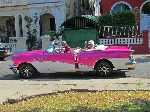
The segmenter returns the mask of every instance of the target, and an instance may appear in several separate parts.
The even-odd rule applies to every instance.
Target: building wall
[[[111,9],[112,6],[117,2],[121,2],[122,1],[127,3],[131,5],[132,8],[135,8],[136,7],[140,9],[141,5],[147,0],[110,0],[112,1],[108,0],[102,0],[101,3],[101,13],[109,13]]]
[[[72,0],[73,4],[74,4],[73,7],[74,16],[90,15],[97,15],[95,16],[100,15],[100,11],[96,10],[99,8],[99,2],[102,0]],[[94,9],[95,7],[95,11]]]
[[[100,8],[101,14],[108,13],[110,13],[112,8],[115,4],[121,2],[119,3],[123,2],[129,5],[129,7],[130,5],[132,9],[136,9],[135,8],[139,10],[140,14],[139,12],[139,19],[138,17],[139,21],[138,21],[139,23],[139,29],[141,34],[144,30],[148,30],[150,31],[150,22],[148,18],[150,18],[150,16],[148,15],[146,15],[142,14],[141,10],[143,6],[143,4],[148,3],[146,2],[150,2],[150,0],[101,0],[101,6]],[[134,49],[135,48],[137,53],[149,53],[149,49],[148,46],[150,46],[150,42],[147,41],[150,40],[150,36],[149,36],[147,31],[144,34],[144,38],[145,38],[142,45],[136,44],[138,45],[134,45]]]
[[[18,37],[20,36],[20,32],[19,28],[20,26],[18,22],[19,20],[19,16],[21,16],[22,20],[23,37],[26,37],[27,35],[26,21],[24,19],[25,16],[30,16],[28,17],[34,18],[34,17],[36,14],[38,19],[36,24],[34,25],[33,23],[32,26],[34,28],[36,28],[37,32],[37,37],[40,37],[40,17],[45,14],[51,14],[55,18],[56,30],[58,30],[61,25],[66,19],[66,7],[65,0],[48,0],[50,1],[44,0],[20,0],[22,1],[15,0],[11,0],[11,1],[8,5],[7,1],[0,5],[0,18],[6,16],[6,17],[13,16],[15,19],[15,25],[16,33],[16,37]],[[70,3],[69,0],[66,1]],[[47,26],[45,27],[49,28]],[[46,25],[48,24],[44,24]]]

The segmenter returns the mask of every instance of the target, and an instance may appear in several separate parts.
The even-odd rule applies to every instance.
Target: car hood
[[[31,50],[33,51],[29,51],[23,52],[13,55],[12,59],[16,59],[17,57],[17,59],[24,58],[31,58],[43,55],[45,52],[45,50]]]

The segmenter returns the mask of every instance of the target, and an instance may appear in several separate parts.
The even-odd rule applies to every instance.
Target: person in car
[[[87,48],[90,49],[94,49],[95,45],[93,40],[89,40],[91,41],[88,41]]]
[[[94,49],[95,45],[93,40],[89,40],[91,41],[85,41],[85,45],[83,50],[92,49]]]
[[[61,42],[63,43],[63,47],[65,48],[64,51],[64,53],[70,52],[71,50],[71,49],[67,43],[66,41]]]

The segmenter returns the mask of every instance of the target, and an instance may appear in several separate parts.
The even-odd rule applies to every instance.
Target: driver
[[[95,45],[93,40],[89,40],[91,41],[85,41],[85,45],[83,50],[92,49],[94,49]]]
[[[87,47],[88,49],[92,49],[96,46],[94,46],[94,42],[95,41],[91,40],[89,42],[88,40]]]

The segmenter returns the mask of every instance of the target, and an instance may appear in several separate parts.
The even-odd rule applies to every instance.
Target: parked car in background
[[[5,57],[12,55],[12,48],[11,47],[7,47],[0,43],[0,60],[4,60]]]
[[[44,73],[65,72],[71,72],[82,71],[80,72],[89,71],[94,71],[97,75],[102,76],[109,76],[112,72],[114,68],[119,69],[134,69],[136,63],[134,57],[133,58],[132,53],[133,51],[127,46],[107,46],[99,45],[93,48],[89,49],[83,49],[77,48],[77,49],[65,47],[64,46],[58,48],[51,44],[47,49],[43,50],[36,50],[24,52],[13,55],[12,60],[13,60],[13,64],[10,68],[14,73],[18,73],[21,77],[26,78],[30,78],[39,73]]]

